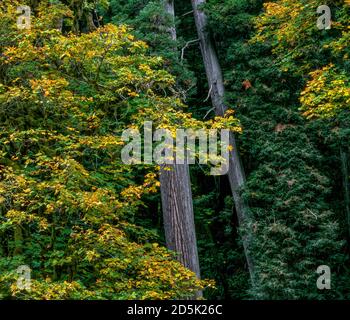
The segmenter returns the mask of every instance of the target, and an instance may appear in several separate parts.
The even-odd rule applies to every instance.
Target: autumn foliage
[[[167,115],[172,112],[169,106],[178,104],[177,99],[170,91],[174,82],[173,78],[160,68],[161,58],[145,55],[146,43],[134,39],[125,26],[108,25],[93,32],[84,34],[63,34],[55,26],[55,21],[63,15],[68,18],[74,15],[69,8],[61,5],[40,6],[32,20],[31,30],[17,31],[15,10],[18,3],[5,0],[0,13],[0,37],[2,45],[0,51],[0,220],[0,298],[51,299],[165,299],[184,297],[212,283],[197,280],[194,274],[175,261],[174,255],[159,245],[156,232],[133,225],[133,215],[143,205],[142,196],[158,191],[159,183],[156,178],[156,168],[150,166],[143,170],[144,179],[140,181],[138,171],[121,163],[120,152],[123,143],[120,139],[122,130],[129,126],[132,118],[154,106]],[[31,265],[33,282],[31,292],[20,290],[16,284],[18,265]]]

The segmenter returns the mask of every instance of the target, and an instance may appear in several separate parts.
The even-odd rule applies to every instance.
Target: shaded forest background
[[[152,165],[127,166],[120,161],[122,130],[131,126],[141,128],[144,120],[153,120],[158,127],[212,127],[218,121],[215,117],[194,18],[191,1],[175,0],[175,17],[176,39],[168,36],[175,23],[161,0],[59,1],[5,1],[1,5],[0,26],[0,299],[172,299],[191,297],[200,290],[206,299],[350,299],[349,249],[350,225],[349,140],[350,136],[349,29],[350,6],[342,0],[279,0],[272,2],[253,0],[209,0],[200,7],[208,16],[208,32],[215,47],[222,70],[226,92],[225,104],[235,117],[226,119],[236,135],[237,146],[247,181],[239,194],[249,208],[249,225],[240,226],[228,178],[224,176],[209,176],[207,167],[196,165],[190,167],[192,194],[200,271],[202,280],[176,260],[174,254],[166,249],[158,168]],[[16,27],[16,7],[27,3],[33,8],[32,29],[19,31]],[[29,265],[32,270],[32,288],[29,293],[16,287],[18,265]],[[316,8],[326,4],[332,9],[332,29],[318,30]],[[328,265],[332,272],[332,290],[319,290],[316,285],[319,265]],[[255,282],[253,286],[242,241],[249,234],[249,254],[253,257]]]

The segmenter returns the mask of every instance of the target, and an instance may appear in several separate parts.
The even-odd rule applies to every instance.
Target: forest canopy
[[[120,300],[143,299],[275,299],[350,299],[350,253],[350,46],[350,2],[342,0],[191,0],[99,0],[2,0],[0,7],[0,299],[68,300],[103,299]],[[122,156],[126,144],[125,133],[142,132],[137,136],[143,161],[124,162]],[[169,149],[169,141],[178,143],[177,128],[186,130],[184,162],[173,161],[182,149]],[[149,147],[171,163],[156,163],[146,157]],[[150,136],[151,146],[147,145],[147,121],[163,138]],[[212,174],[213,166],[227,164],[225,174]],[[203,150],[227,155],[228,159],[199,153]],[[217,142],[220,131],[227,133],[228,143]],[[192,150],[200,133],[206,138]],[[28,270],[22,284],[17,280],[24,275],[21,270]],[[189,163],[188,155],[196,159],[195,164]]]

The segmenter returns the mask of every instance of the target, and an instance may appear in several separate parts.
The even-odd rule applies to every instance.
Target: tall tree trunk
[[[186,267],[192,271],[200,278],[200,271],[197,247],[191,186],[189,169],[188,164],[176,164],[170,166],[162,167],[160,174],[161,191],[162,205],[166,243],[168,248],[176,252],[178,260]],[[173,19],[175,24],[175,18],[174,1],[165,0],[165,10]],[[176,30],[175,25],[168,30],[172,40],[176,41]],[[197,292],[194,298],[202,297],[202,292]]]
[[[185,164],[175,164],[177,165],[162,167],[160,178],[161,186],[161,194],[163,211],[165,234],[168,248],[176,252],[178,260],[186,267],[196,273],[197,277],[200,278],[200,270],[199,266],[193,210],[191,186],[189,175],[189,167]]]
[[[348,234],[349,240],[350,238],[350,185],[349,178],[348,157],[348,149],[346,148],[340,147],[340,156],[343,179],[344,193],[345,208],[347,220]]]
[[[207,28],[207,19],[206,15],[200,7],[205,4],[205,0],[191,0],[194,13],[195,21],[199,39],[206,73],[209,86],[212,103],[215,109],[216,115],[223,116],[227,109],[224,103],[224,97],[225,93],[224,82],[221,68],[214,45]],[[256,283],[253,260],[250,251],[250,245],[252,238],[252,233],[251,229],[252,223],[249,213],[249,209],[247,205],[240,194],[240,190],[245,183],[245,177],[244,172],[236,145],[235,135],[231,132],[230,137],[230,144],[234,147],[230,155],[228,176],[235,204],[235,208],[240,226],[244,227],[247,231],[243,236],[243,244],[251,281],[253,288],[256,288]]]
[[[177,35],[175,23],[175,13],[174,0],[164,0],[165,2],[165,10],[173,20],[173,24],[169,29],[169,33],[171,37],[172,40],[176,41],[177,39]]]

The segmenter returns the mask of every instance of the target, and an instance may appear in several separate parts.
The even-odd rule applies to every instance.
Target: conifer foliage
[[[350,3],[343,0],[206,0],[199,7],[207,17],[205,33],[222,70],[225,95],[222,102],[227,113],[217,117],[210,98],[213,93],[205,70],[192,7],[189,0],[175,0],[175,19],[166,10],[164,0],[27,0],[3,0],[0,7],[0,299],[170,299],[193,298],[200,292],[208,299],[350,299],[349,253],[350,249],[350,45]],[[237,192],[246,205],[247,224],[239,224],[239,214],[227,176],[210,176],[208,166],[190,165],[189,203],[193,204],[195,225],[189,233],[196,234],[201,278],[180,263],[179,253],[167,249],[165,239],[159,176],[160,168],[157,164],[126,165],[121,159],[123,130],[143,130],[144,121],[153,121],[154,128],[168,129],[175,138],[175,129],[229,129],[237,134],[235,147],[245,173],[245,183]],[[17,283],[19,266],[29,266],[31,270],[31,290],[20,288]],[[31,7],[30,28],[17,28],[18,5]],[[327,266],[331,270],[330,289],[321,289],[317,286],[319,266]],[[326,5],[330,10],[331,17],[328,28],[320,17]],[[169,30],[176,31],[176,37],[169,37]],[[175,225],[172,234],[180,234]]]

